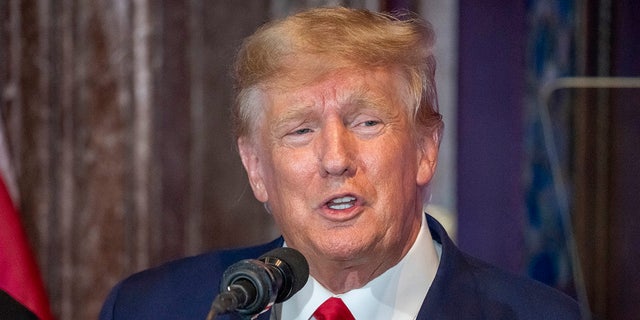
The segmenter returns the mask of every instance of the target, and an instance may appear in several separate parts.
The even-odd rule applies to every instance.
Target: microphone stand
[[[240,280],[230,285],[227,290],[218,294],[212,303],[210,310],[207,316],[206,320],[213,320],[219,312],[222,314],[234,311],[238,306],[248,304],[249,297],[257,295],[252,285],[242,285],[245,283],[251,284],[251,282],[245,279],[240,279]]]

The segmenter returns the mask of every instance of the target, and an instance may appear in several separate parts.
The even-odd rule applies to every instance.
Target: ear
[[[422,186],[427,185],[431,180],[436,170],[439,147],[439,134],[437,130],[433,132],[429,133],[420,138],[418,144],[418,169],[416,179],[417,185]]]
[[[265,187],[262,169],[258,151],[253,143],[246,137],[242,137],[237,140],[237,143],[241,159],[246,172],[255,197],[259,201],[265,203],[268,201],[268,195]]]

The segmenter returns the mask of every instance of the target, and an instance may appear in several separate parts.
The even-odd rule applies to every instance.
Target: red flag
[[[3,124],[0,118],[0,318],[5,319],[30,318],[34,315],[41,320],[49,320],[53,319],[49,303],[38,267],[29,245],[27,237],[22,227],[18,212],[7,188],[7,178],[11,179],[8,160],[8,153],[5,145]]]
[[[17,211],[13,204],[4,182],[0,178],[0,289],[4,291],[15,300],[33,313],[41,320],[48,320],[53,319],[48,300],[38,268],[21,225]]]

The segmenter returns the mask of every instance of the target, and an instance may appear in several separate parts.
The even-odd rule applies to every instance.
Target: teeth
[[[349,208],[353,206],[352,204],[342,204],[340,205],[329,205],[329,209],[330,208],[334,210],[343,210]]]
[[[347,196],[345,197],[337,198],[332,200],[331,202],[336,203],[344,203],[354,201],[357,199],[354,197]]]
[[[346,196],[348,197],[344,197],[333,199],[329,204],[328,202],[328,207],[335,210],[343,210],[354,206],[353,202],[357,199],[354,197]]]

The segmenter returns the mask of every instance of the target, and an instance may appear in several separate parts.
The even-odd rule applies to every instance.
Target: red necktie
[[[313,314],[314,318],[318,320],[356,320],[352,314],[344,303],[340,298],[331,297],[318,307],[318,308]]]

